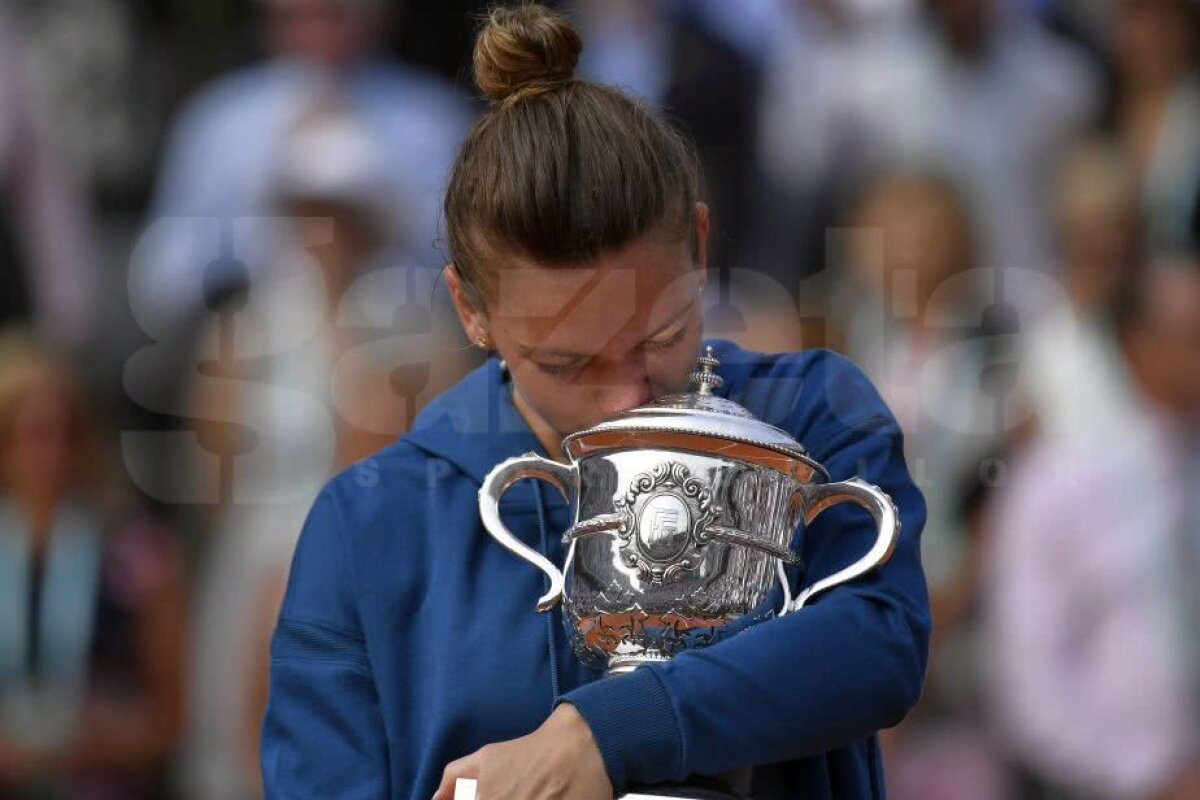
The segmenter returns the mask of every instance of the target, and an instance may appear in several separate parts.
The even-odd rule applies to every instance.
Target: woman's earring
[[[488,337],[485,335],[480,335],[475,341],[475,343],[480,349],[487,350],[489,345]]]

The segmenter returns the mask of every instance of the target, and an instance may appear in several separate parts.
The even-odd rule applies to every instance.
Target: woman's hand
[[[478,800],[548,800],[552,798],[570,798],[574,800],[613,800],[613,789],[606,772],[601,755],[587,723],[569,702],[558,706],[546,722],[530,735],[505,742],[488,745],[470,755],[450,763],[444,771],[442,780],[433,800],[453,800],[458,778],[476,778]]]

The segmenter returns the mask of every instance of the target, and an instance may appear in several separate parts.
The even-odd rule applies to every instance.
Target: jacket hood
[[[428,404],[416,418],[410,432],[404,437],[407,441],[430,455],[450,462],[479,484],[498,462],[510,457],[532,452],[546,457],[546,451],[516,408],[498,358],[494,356]]]

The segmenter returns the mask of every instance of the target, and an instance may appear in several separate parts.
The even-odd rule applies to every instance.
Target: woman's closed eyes
[[[565,361],[551,362],[533,361],[536,367],[545,374],[560,377],[567,376],[583,369],[593,358],[589,356],[582,355]],[[688,326],[686,322],[681,322],[675,331],[645,341],[638,347],[647,352],[661,352],[676,346],[682,342],[686,334]]]

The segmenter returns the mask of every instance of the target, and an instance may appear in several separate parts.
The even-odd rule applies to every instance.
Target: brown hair
[[[576,79],[574,69],[582,49],[581,38],[565,17],[538,4],[491,10],[477,39],[474,52],[474,81],[493,103],[460,147],[449,182],[444,208],[449,250],[460,279],[477,308],[482,309],[492,275],[486,266],[499,252],[521,254],[547,265],[580,263],[629,244],[646,233],[661,231],[682,240],[692,232],[693,208],[699,194],[699,172],[693,148],[683,135],[617,88]]]
[[[25,327],[11,326],[0,330],[0,452],[10,446],[17,411],[30,392],[43,387],[51,387],[67,402],[70,412],[70,424],[77,462],[76,485],[72,489],[91,495],[93,499],[102,500],[107,489],[95,435],[94,421],[80,383],[72,374],[70,361],[63,355],[41,342]],[[0,469],[0,492],[10,491],[9,476]]]

